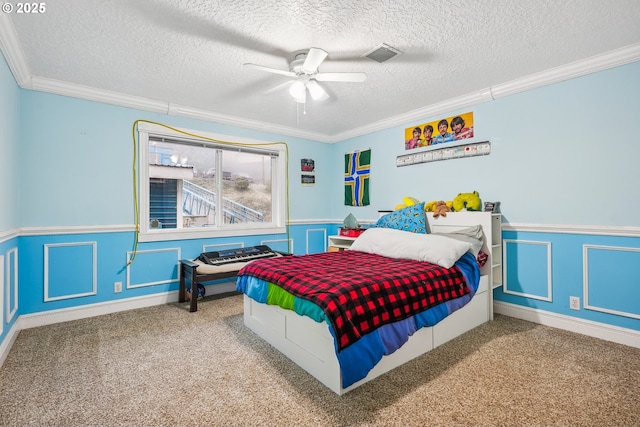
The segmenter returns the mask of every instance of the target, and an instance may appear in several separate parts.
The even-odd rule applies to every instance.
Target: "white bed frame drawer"
[[[475,293],[480,294],[488,291],[489,287],[488,282],[489,284],[489,281],[488,276],[484,275],[480,277],[480,279],[477,292]]]
[[[433,344],[434,348],[439,346],[489,320],[488,315],[487,306],[489,302],[488,297],[488,283],[487,276],[482,276],[478,291],[471,301],[452,315],[445,318],[434,328],[433,337]]]
[[[258,335],[285,355],[303,369],[318,379],[335,392],[340,394],[341,386],[341,377],[339,365],[335,352],[334,341],[325,322],[316,322],[310,318],[298,315],[294,311],[282,309],[278,306],[263,304],[257,302],[244,295],[244,323]]]

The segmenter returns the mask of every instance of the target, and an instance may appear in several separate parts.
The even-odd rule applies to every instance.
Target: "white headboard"
[[[500,216],[489,212],[448,212],[446,217],[440,216],[434,219],[432,211],[425,213],[429,228],[429,232],[450,232],[472,226],[479,225],[482,227],[485,237],[485,242],[481,250],[489,256],[487,262],[481,269],[481,274],[485,275],[489,275],[489,284],[495,283],[492,272],[496,266],[501,266],[501,246],[499,251],[495,250],[501,243]],[[502,269],[500,267],[499,271],[501,276]],[[503,280],[499,277],[499,284]]]

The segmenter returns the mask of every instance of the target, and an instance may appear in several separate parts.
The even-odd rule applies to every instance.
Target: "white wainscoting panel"
[[[294,251],[294,243],[292,239],[274,239],[272,240],[264,240],[259,244],[268,245],[272,250],[277,251],[293,253]]]
[[[19,303],[18,296],[18,248],[13,248],[6,253],[6,264],[5,268],[6,279],[4,284],[5,288],[6,301],[6,307],[5,311],[6,317],[6,322],[10,323],[17,312]]]
[[[181,248],[163,248],[165,249],[138,250],[134,262],[128,263],[134,252],[127,252],[126,285],[126,289],[131,289],[172,283],[179,281],[180,276],[178,265],[181,258]],[[138,275],[144,277],[144,279],[137,279]],[[132,279],[132,275],[136,277],[136,281]]]
[[[327,232],[325,228],[321,229],[306,229],[306,254],[310,254],[309,248],[309,244],[313,234],[315,236],[320,236],[322,242],[323,252],[327,252]]]
[[[583,249],[583,303],[585,309],[638,319],[640,319],[640,268],[640,248],[584,244]],[[590,253],[594,265],[598,260],[606,266],[606,277],[598,279],[592,276],[589,267]],[[623,308],[612,308],[616,305],[630,308],[634,307],[639,310],[633,312],[627,311]],[[619,296],[608,303],[603,299],[612,295]],[[598,253],[606,259],[597,260]],[[600,299],[596,296],[591,298],[592,294],[600,294]]]
[[[5,266],[4,261],[4,255],[0,255],[0,336],[4,330],[4,316],[3,310],[4,312],[4,306],[5,284],[5,274],[4,270]]]
[[[44,298],[45,302],[89,296],[97,294],[97,242],[76,242],[49,244],[44,244]],[[88,262],[91,270],[88,277],[83,277],[80,270],[86,267]],[[88,290],[65,294],[65,289],[73,288],[84,289]],[[83,250],[87,246],[89,251]],[[61,289],[54,289],[56,285]]]
[[[233,242],[231,243],[215,244],[203,245],[202,252],[208,252],[225,250],[230,249],[235,249],[242,248],[245,246],[244,242]]]
[[[503,293],[515,295],[522,297],[535,299],[552,302],[552,276],[551,253],[551,242],[530,241],[513,239],[503,239],[503,246],[503,289]],[[519,283],[510,283],[510,279],[508,266],[512,263],[517,263],[516,255],[520,256],[522,255],[513,254],[513,250],[520,250],[526,253],[529,257],[527,260],[530,265],[533,257],[539,257],[540,269],[546,269],[546,277],[540,280],[546,280],[547,285],[546,290],[546,295],[539,295],[516,289]],[[539,279],[535,274],[523,274],[516,279],[523,282],[526,288],[526,280],[529,279],[535,281]],[[547,252],[541,256],[537,250],[541,245]],[[515,279],[511,278],[512,282]]]

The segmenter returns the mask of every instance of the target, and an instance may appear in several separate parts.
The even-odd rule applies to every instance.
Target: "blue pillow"
[[[375,227],[385,228],[389,228],[418,233],[427,234],[427,226],[424,209],[425,202],[421,203],[398,210],[383,216],[376,222]]]

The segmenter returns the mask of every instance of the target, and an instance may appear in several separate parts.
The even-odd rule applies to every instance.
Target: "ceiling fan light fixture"
[[[306,104],[306,92],[303,92],[301,96],[299,97],[294,97],[294,101],[297,103],[304,104]]]
[[[294,82],[291,86],[289,90],[290,95],[293,97],[296,102],[301,103],[306,103],[306,87],[304,82],[299,80]]]

